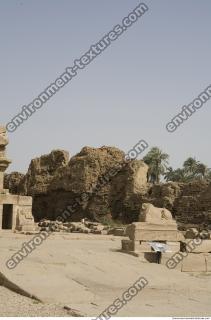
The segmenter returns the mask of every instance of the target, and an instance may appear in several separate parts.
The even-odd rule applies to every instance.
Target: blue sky
[[[83,70],[67,85],[63,88],[26,122],[13,133],[9,134],[10,143],[8,147],[8,156],[14,161],[9,170],[15,170],[25,172],[32,158],[48,153],[54,149],[66,149],[74,156],[84,145],[99,147],[103,145],[115,146],[127,152],[141,139],[146,140],[150,146],[158,146],[170,155],[170,162],[173,167],[180,166],[188,156],[194,156],[211,167],[211,154],[209,150],[210,132],[211,100],[173,133],[166,132],[165,126],[181,109],[183,105],[190,103],[207,87],[211,84],[210,71],[211,44],[210,40],[211,24],[211,0],[152,0],[145,2],[149,8],[148,12],[105,50],[102,54]],[[81,57],[90,47],[98,41],[135,8],[141,2],[133,0],[0,0],[0,36],[1,40],[0,79],[1,123],[6,124],[21,110],[22,106],[30,103],[76,59]]]

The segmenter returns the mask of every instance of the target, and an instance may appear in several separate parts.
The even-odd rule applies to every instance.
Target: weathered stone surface
[[[163,253],[161,253],[160,258],[160,259],[159,263],[163,265],[166,265],[168,261],[172,258],[173,253],[167,252]],[[180,270],[181,272],[182,264],[180,263],[176,264],[175,262],[174,267],[173,269]]]
[[[49,186],[53,179],[58,169],[65,167],[68,163],[69,157],[69,153],[66,151],[58,150],[54,150],[48,155],[44,155],[39,158],[33,159],[31,162],[27,173],[21,181],[20,186],[19,192],[23,194],[31,195],[46,194],[48,190]]]
[[[27,232],[32,231],[36,231],[36,226],[34,222],[34,219],[32,215],[32,207],[30,206],[20,206],[17,210],[16,220],[16,224],[15,229],[18,231],[25,231]]]
[[[157,207],[164,208],[171,211],[180,228],[196,227],[200,227],[200,232],[204,227],[211,228],[211,184],[204,181],[197,181],[189,183],[179,183],[173,182],[151,185],[146,183],[148,167],[140,160],[134,160],[128,163],[124,163],[124,154],[121,150],[111,147],[92,148],[88,147],[84,147],[81,151],[69,160],[68,153],[64,151],[53,151],[51,154],[32,160],[27,174],[23,177],[17,174],[12,174],[5,177],[5,187],[9,189],[11,193],[16,193],[27,195],[32,195],[34,200],[33,209],[33,213],[36,219],[47,218],[54,219],[63,212],[64,209],[82,197],[83,199],[71,215],[71,220],[80,221],[84,216],[94,220],[100,221],[106,217],[117,219],[125,223],[131,223],[139,220],[139,214],[143,203],[150,203]]]
[[[122,246],[122,250],[126,252],[135,251],[134,245],[134,241],[127,239],[123,239],[122,241],[121,239]]]
[[[186,232],[185,234],[185,238],[188,239],[195,239],[199,234],[199,233],[197,228],[189,228]]]
[[[177,226],[175,222],[169,223],[168,225],[160,224],[152,224],[145,222],[141,222],[137,223],[133,223],[129,226],[128,226],[126,230],[126,234],[128,235],[131,240],[146,241],[180,241],[181,239],[181,235],[177,230]]]
[[[156,185],[152,186],[146,196],[146,200],[148,200],[144,202],[149,202],[159,207],[164,207],[168,209],[172,212],[174,218],[181,224],[191,224],[197,226],[199,225],[204,226],[211,226],[211,183],[206,181],[199,180],[188,183],[179,183],[173,182]]]
[[[17,172],[13,172],[9,174],[5,174],[4,179],[4,188],[9,190],[11,194],[18,194],[20,190],[20,185],[24,177],[24,174]]]
[[[176,253],[174,252],[179,252],[180,250],[180,242],[178,241],[179,242],[166,241],[166,243],[169,248],[169,252]]]
[[[192,251],[198,253],[208,253],[210,252],[211,254],[211,240],[201,240],[201,242],[202,243],[198,244],[198,241],[196,241],[197,245],[195,243],[195,246],[193,241],[193,246],[194,246]],[[186,244],[187,244],[191,241],[187,241],[186,239]],[[188,246],[190,246],[189,244]]]
[[[32,215],[32,198],[30,197],[10,194],[8,189],[4,189],[4,173],[7,168],[11,162],[11,161],[6,158],[6,147],[9,142],[6,133],[6,129],[0,126],[0,229],[14,230],[18,230],[23,231],[26,226],[27,231],[34,231],[35,229],[34,219]],[[10,188],[10,182],[14,192],[14,180],[10,179],[6,182],[8,182],[8,188]],[[15,178],[15,183],[17,188],[17,182]]]
[[[69,206],[73,205],[77,201],[80,203],[71,215],[70,220],[80,221],[83,217],[87,217],[93,220],[100,221],[103,217],[115,218],[126,221],[132,222],[138,214],[141,204],[140,199],[147,189],[147,173],[148,167],[140,160],[136,160],[126,163],[124,159],[124,152],[114,147],[109,147],[93,148],[85,147],[68,162],[68,154],[63,151],[55,151],[48,155],[32,160],[27,173],[20,183],[18,191],[22,194],[32,195],[34,200],[33,209],[33,213],[37,221],[43,218],[55,219]],[[127,206],[131,206],[131,210]]]
[[[54,232],[65,232],[72,233],[70,232],[77,233],[84,233],[89,234],[87,233],[100,234],[106,234],[103,232],[106,227],[98,223],[94,224],[92,222],[82,219],[82,221],[80,222],[65,222],[57,221],[59,220],[54,221],[43,219],[38,223],[38,225],[41,229],[41,231]]]
[[[168,223],[173,221],[172,218],[171,212],[168,210],[164,208],[158,208],[149,203],[143,203],[139,221],[157,224],[168,224]]]
[[[146,202],[149,202],[153,204],[157,207],[161,207],[166,208],[172,212],[173,212],[175,201],[180,197],[182,193],[182,189],[184,184],[180,183],[172,182],[167,182],[169,183],[158,184],[152,185],[149,189],[148,193],[145,197],[149,200]]]
[[[201,253],[189,253],[187,257],[186,257],[182,260],[182,264],[181,271],[184,272],[205,272],[207,271],[207,267],[206,258],[205,254]]]
[[[139,213],[143,202],[144,196],[147,192],[149,186],[147,183],[147,175],[148,167],[143,161],[139,160],[132,160],[128,165],[124,167],[113,181],[112,186],[110,197],[111,201],[112,214],[113,218],[118,218],[127,223],[130,223],[134,221],[138,221]]]
[[[4,187],[3,188],[4,178],[4,174],[6,170],[11,162],[7,157],[6,154],[6,147],[9,141],[8,140],[6,132],[6,128],[2,126],[0,126],[0,192],[2,191]]]

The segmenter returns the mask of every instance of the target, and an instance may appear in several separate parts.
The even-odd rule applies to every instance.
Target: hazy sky
[[[14,161],[9,170],[26,171],[31,159],[59,148],[67,150],[73,155],[86,145],[96,147],[106,145],[118,147],[126,152],[140,140],[144,139],[152,146],[158,146],[170,155],[171,166],[178,167],[189,156],[194,156],[211,167],[211,153],[209,149],[210,133],[211,99],[174,133],[168,133],[165,128],[166,123],[181,110],[182,106],[191,102],[202,91],[211,84],[210,70],[211,62],[211,0],[146,0],[149,11],[121,36],[115,41],[98,57],[63,88],[26,122],[13,133],[9,134],[8,156]],[[0,0],[0,37],[1,41],[0,78],[1,123],[5,124],[21,110],[22,106],[30,103],[76,59],[80,57],[134,9],[140,2],[136,0]]]

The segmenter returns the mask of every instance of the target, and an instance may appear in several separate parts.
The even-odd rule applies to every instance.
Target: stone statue
[[[8,143],[8,139],[6,133],[6,128],[1,126],[0,127],[0,147],[4,147],[5,148]]]
[[[143,203],[142,208],[142,210],[139,219],[140,222],[145,222],[159,224],[167,224],[170,222],[174,221],[172,217],[172,215],[170,211],[164,208],[158,208],[153,205],[149,203]]]

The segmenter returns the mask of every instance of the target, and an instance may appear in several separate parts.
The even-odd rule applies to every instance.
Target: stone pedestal
[[[126,230],[126,234],[129,236],[130,240],[137,241],[182,241],[184,238],[182,234],[177,230],[177,226],[176,222],[172,221],[167,224],[156,224],[145,222],[140,222],[132,223]]]
[[[151,216],[150,217],[150,221],[136,222],[128,226],[126,230],[126,235],[130,238],[127,240],[122,240],[122,249],[123,251],[134,255],[140,258],[145,262],[158,263],[164,263],[167,257],[171,257],[174,253],[180,252],[180,241],[184,240],[183,234],[178,231],[176,221],[173,220],[169,212],[159,208],[152,207],[153,210],[148,212]],[[158,242],[167,245],[162,247],[157,244],[157,248],[150,242]],[[163,210],[165,214],[168,214],[168,219],[166,220],[162,218]],[[157,216],[160,212],[160,220],[156,217],[153,222],[153,213]],[[151,208],[151,206],[147,206],[147,208]],[[161,251],[164,250],[165,252]]]

